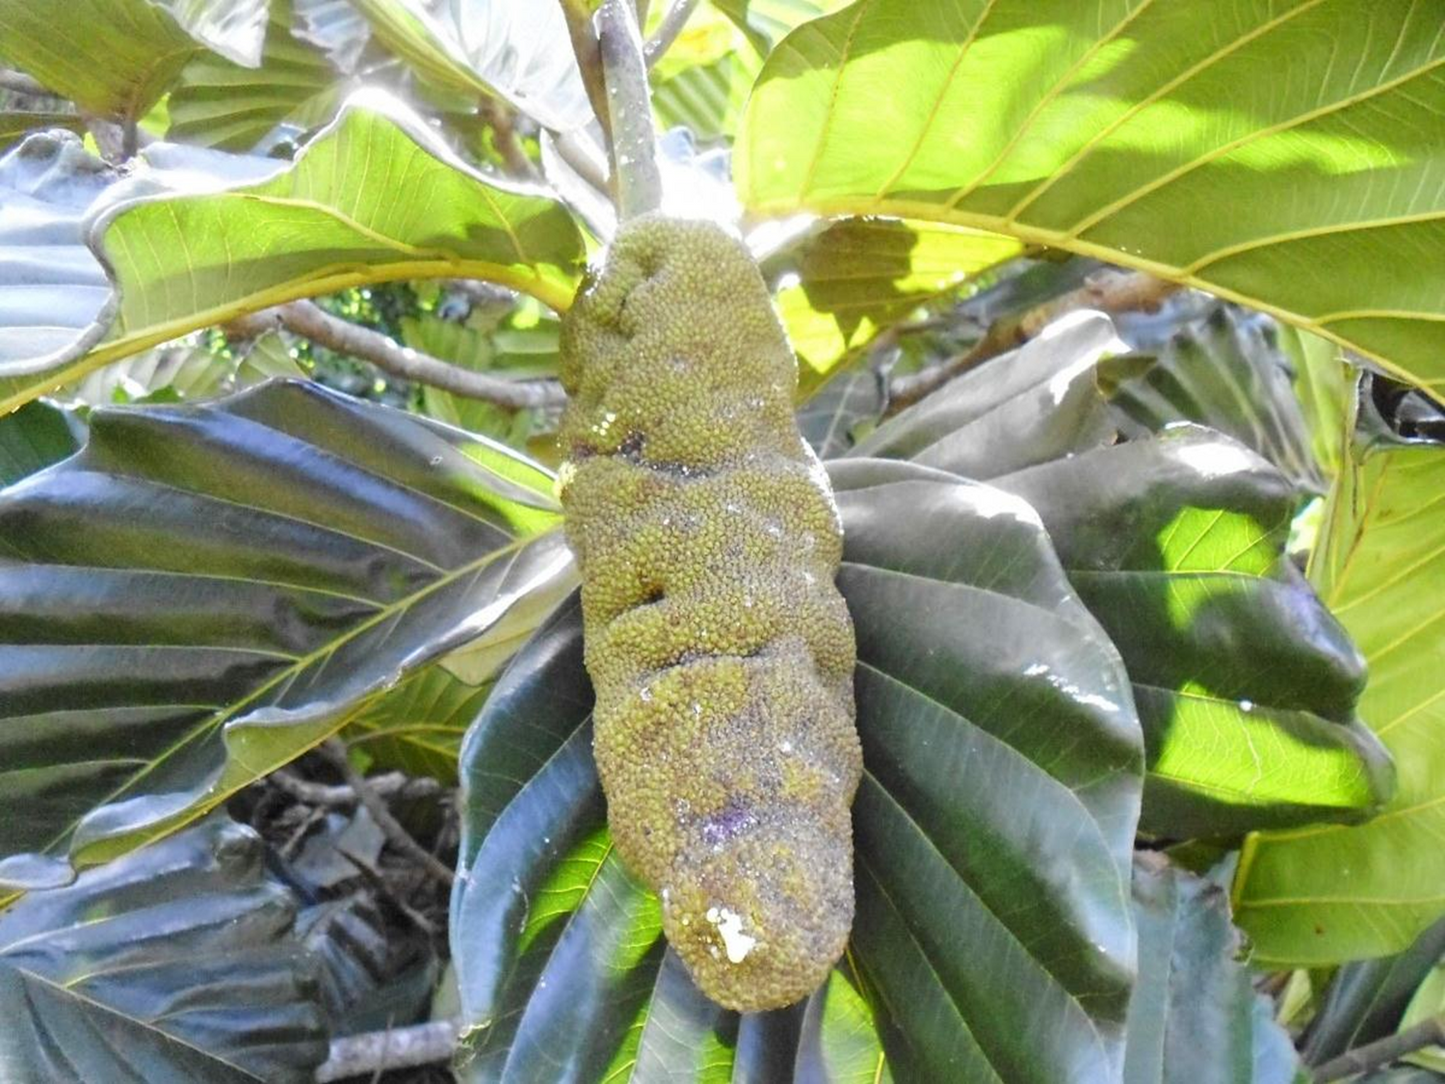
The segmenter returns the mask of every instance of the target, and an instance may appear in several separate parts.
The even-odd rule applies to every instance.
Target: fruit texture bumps
[[[619,854],[661,897],[666,935],[705,994],[729,1008],[752,1012],[793,1003],[820,985],[845,946],[853,915],[850,805],[862,768],[851,693],[855,648],[851,622],[834,582],[842,551],[841,527],[826,476],[798,432],[791,409],[797,366],[756,266],[742,244],[717,226],[651,215],[623,226],[602,267],[583,287],[563,324],[562,379],[571,397],[560,431],[565,463],[559,480],[568,536],[581,565],[586,664],[596,689],[595,750]]]

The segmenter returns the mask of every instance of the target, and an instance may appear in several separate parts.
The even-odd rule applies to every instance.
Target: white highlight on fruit
[[[718,927],[729,962],[736,964],[742,963],[757,943],[756,938],[742,932],[743,917],[725,908],[710,907],[705,914],[706,921]]]

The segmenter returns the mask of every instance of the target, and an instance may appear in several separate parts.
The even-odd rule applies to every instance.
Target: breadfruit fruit
[[[791,1004],[820,986],[845,947],[853,916],[851,803],[862,770],[852,694],[855,642],[846,606],[833,582],[842,554],[842,528],[826,475],[797,430],[792,405],[797,365],[759,272],[744,245],[716,225],[649,215],[625,224],[562,323],[562,379],[570,398],[559,432],[565,461],[558,479],[567,532],[581,569],[586,664],[595,688],[595,752],[618,853],[661,898],[665,934],[704,993],[727,1008],[753,1012]]]

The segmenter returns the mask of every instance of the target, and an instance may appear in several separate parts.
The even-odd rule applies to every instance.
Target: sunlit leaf
[[[416,69],[423,77],[449,89],[472,94],[499,95],[546,127],[564,132],[590,122],[592,114],[559,3],[530,0],[442,0],[438,3],[424,3],[419,0],[353,0],[371,24],[374,35]]]
[[[1371,419],[1331,491],[1326,524],[1309,573],[1324,600],[1354,638],[1368,662],[1370,677],[1360,708],[1399,766],[1399,793],[1378,818],[1357,828],[1325,825],[1251,837],[1246,842],[1235,887],[1235,912],[1261,960],[1317,965],[1400,952],[1445,909],[1439,885],[1445,880],[1445,853],[1438,844],[1445,827],[1445,750],[1437,739],[1445,719],[1445,640],[1440,634],[1445,573],[1445,447],[1394,439]]]
[[[1435,6],[1403,0],[1248,0],[1228,5],[1128,0],[970,0],[934,5],[905,0],[860,0],[843,10],[801,26],[767,59],[737,143],[737,177],[743,202],[757,213],[886,214],[958,224],[1138,268],[1262,309],[1371,357],[1415,384],[1445,386],[1445,169],[1439,119],[1445,107],[1445,35]]]
[[[557,308],[567,307],[582,249],[577,227],[563,208],[538,191],[509,189],[461,164],[414,114],[384,95],[363,92],[290,163],[161,144],[147,150],[149,168],[112,185],[110,176],[71,140],[34,136],[0,160],[0,191],[11,214],[0,218],[0,412],[111,361],[229,318],[288,300],[362,284],[403,278],[459,276],[493,280],[528,291]],[[104,268],[109,269],[119,293],[107,289]]]

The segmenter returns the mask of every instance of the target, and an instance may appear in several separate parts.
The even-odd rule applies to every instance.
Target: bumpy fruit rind
[[[565,462],[560,485],[568,536],[581,566],[586,662],[596,690],[595,750],[618,852],[662,898],[665,933],[704,993],[730,1009],[757,1011],[791,1004],[819,986],[844,949],[853,917],[850,804],[862,770],[851,689],[856,647],[846,607],[833,582],[842,553],[841,525],[824,472],[798,432],[791,407],[797,366],[756,265],[740,242],[715,225],[647,215],[622,227],[599,274],[585,284],[563,324],[562,378],[571,398],[560,430]]]

